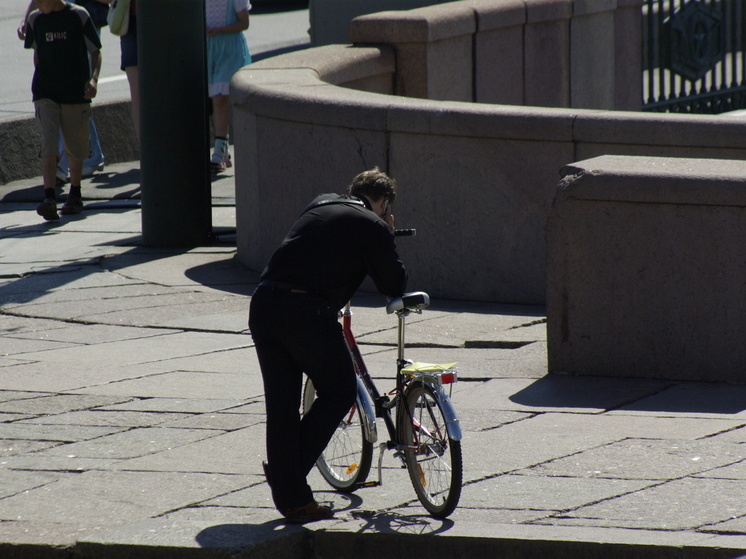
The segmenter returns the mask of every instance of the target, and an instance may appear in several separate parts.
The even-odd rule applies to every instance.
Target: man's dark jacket
[[[262,281],[279,282],[319,294],[336,308],[342,308],[360,286],[366,275],[370,275],[379,291],[389,297],[400,296],[406,288],[407,274],[397,253],[393,235],[387,223],[372,211],[367,200],[334,194],[325,194],[316,198],[300,216],[271,258],[261,277]]]

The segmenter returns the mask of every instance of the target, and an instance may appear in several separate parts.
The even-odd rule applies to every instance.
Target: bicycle
[[[335,489],[348,494],[360,488],[380,486],[383,482],[383,458],[385,450],[392,450],[407,470],[419,502],[434,518],[446,518],[456,509],[461,493],[463,471],[461,442],[462,434],[455,410],[444,386],[452,387],[458,376],[452,365],[429,365],[405,360],[405,319],[412,313],[419,313],[430,304],[429,296],[423,292],[411,292],[391,300],[386,307],[387,314],[396,313],[398,320],[398,333],[395,389],[387,394],[380,394],[367,369],[351,329],[351,306],[348,302],[341,314],[344,335],[357,373],[358,392],[356,402],[342,421],[316,464],[323,478]],[[390,440],[379,444],[378,481],[366,481],[371,469],[374,445],[378,439],[376,418],[383,418]],[[315,398],[313,383],[307,378],[303,398],[303,413],[308,411]]]

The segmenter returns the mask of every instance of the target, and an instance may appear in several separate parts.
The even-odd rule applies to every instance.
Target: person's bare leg
[[[212,97],[213,107],[213,120],[216,137],[227,138],[229,125],[229,97],[226,95],[216,95]]]
[[[82,178],[83,160],[70,158],[69,160],[70,178],[70,182],[71,186],[81,187]]]
[[[81,187],[82,172],[84,161],[81,159],[77,159],[69,158],[70,178],[70,190],[67,199],[59,212],[65,215],[82,213],[83,209]]]
[[[41,157],[41,168],[44,187],[44,199],[37,207],[37,214],[43,217],[45,220],[50,221],[59,219],[55,197],[57,156],[55,155]]]
[[[45,193],[45,197],[50,191],[54,192],[56,185],[56,177],[57,157],[54,155],[48,156],[41,157],[41,169]]]
[[[213,120],[215,140],[211,162],[212,169],[221,170],[232,165],[228,148],[229,110],[229,97],[226,95],[216,95],[211,98],[213,107]]]
[[[140,113],[139,90],[139,72],[137,66],[128,66],[125,70],[129,85],[131,97],[133,122],[136,135],[139,142],[140,132]]]

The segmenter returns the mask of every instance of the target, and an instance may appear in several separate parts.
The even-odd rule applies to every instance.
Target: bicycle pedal
[[[367,481],[369,482],[358,483],[357,486],[359,488],[369,488],[381,486],[381,482],[377,481]]]

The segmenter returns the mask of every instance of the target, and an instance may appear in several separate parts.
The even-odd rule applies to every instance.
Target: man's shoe
[[[83,205],[81,197],[70,194],[64,204],[60,209],[60,213],[64,215],[80,214],[83,210]]]
[[[59,216],[57,210],[57,205],[55,200],[51,198],[47,198],[37,206],[37,214],[44,218],[45,220],[49,221],[58,220]]]
[[[288,509],[280,510],[280,513],[284,516],[287,523],[298,524],[303,524],[311,522],[333,518],[334,514],[331,508],[325,505],[321,505],[314,501],[312,501],[305,506]]]

